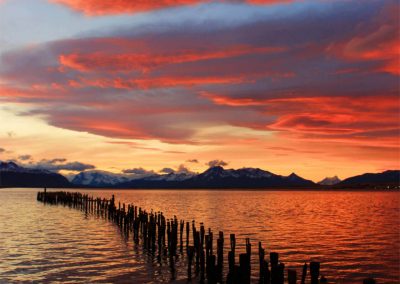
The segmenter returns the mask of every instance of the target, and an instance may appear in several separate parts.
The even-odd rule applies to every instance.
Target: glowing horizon
[[[231,168],[256,167],[282,175],[296,174],[315,181],[336,175],[342,179],[359,174],[400,168],[399,31],[399,3],[395,1],[305,1],[271,0],[215,1],[187,0],[150,2],[146,1],[40,0],[2,0],[0,4],[0,131],[0,160],[14,160],[22,164],[35,164],[56,161],[64,163],[78,163],[89,169],[104,170],[119,173],[127,169],[141,168],[158,172],[165,167],[201,172],[207,169],[209,160],[222,160]],[[66,174],[79,171],[61,171]]]

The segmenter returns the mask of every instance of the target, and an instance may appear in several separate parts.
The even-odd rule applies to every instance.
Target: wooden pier
[[[285,264],[280,261],[278,252],[270,252],[268,259],[260,241],[258,244],[258,256],[259,266],[258,279],[252,278],[251,268],[252,247],[250,239],[246,237],[245,252],[236,256],[236,239],[235,234],[230,234],[229,238],[230,244],[230,249],[227,254],[227,273],[224,277],[224,233],[219,231],[216,241],[216,251],[214,247],[214,233],[210,228],[206,231],[203,222],[197,226],[194,220],[190,221],[178,220],[176,216],[167,220],[162,212],[148,212],[137,206],[118,202],[117,206],[114,195],[109,199],[95,197],[77,192],[55,191],[50,191],[37,192],[37,200],[46,204],[55,205],[61,205],[83,211],[87,214],[93,214],[116,224],[127,238],[131,237],[136,244],[142,243],[143,250],[149,251],[153,254],[157,253],[158,257],[167,256],[172,274],[175,270],[174,260],[177,256],[177,250],[186,257],[188,282],[208,283],[247,284],[254,283],[265,284],[328,283],[327,279],[320,275],[320,262],[305,263],[301,270],[301,278],[295,269],[288,269],[285,274]],[[373,278],[367,278],[362,282],[372,284],[376,283]]]

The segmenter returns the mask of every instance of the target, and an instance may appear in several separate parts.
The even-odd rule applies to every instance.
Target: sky
[[[338,0],[305,1],[277,0],[163,0],[157,1],[137,0],[0,0],[0,160],[13,160],[23,165],[46,167],[67,174],[96,169],[114,172],[159,171],[165,168],[181,171],[202,172],[212,165],[221,164],[228,168],[257,167],[282,175],[296,174],[315,181],[334,175],[344,178],[359,174],[400,168],[399,33],[399,1],[366,0],[362,1]]]

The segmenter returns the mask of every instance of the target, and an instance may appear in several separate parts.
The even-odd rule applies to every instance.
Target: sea
[[[273,191],[251,190],[167,190],[67,189],[86,193],[95,197],[109,198],[114,194],[117,202],[132,204],[148,211],[162,211],[165,217],[188,221],[195,220],[197,226],[202,222],[206,229],[211,228],[216,240],[219,231],[223,231],[225,238],[225,259],[229,249],[229,235],[235,233],[237,242],[237,255],[245,251],[245,239],[249,237],[252,245],[252,282],[257,283],[258,275],[258,242],[262,243],[267,255],[271,252],[277,252],[286,269],[296,269],[299,276],[304,263],[318,260],[321,264],[320,273],[327,278],[329,283],[362,283],[363,278],[372,277],[379,283],[400,283],[400,191],[302,191],[280,190]],[[2,188],[0,192],[0,283],[187,283],[187,269],[185,247],[178,253],[172,270],[168,257],[156,255],[144,249],[141,244],[135,244],[131,236],[126,237],[115,224],[98,216],[67,207],[42,204],[36,200],[36,193],[42,189]],[[226,262],[223,270],[226,276],[227,268]],[[198,283],[195,276],[191,283]]]

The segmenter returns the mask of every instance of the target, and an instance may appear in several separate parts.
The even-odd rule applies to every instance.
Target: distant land
[[[133,177],[102,171],[84,171],[68,179],[61,174],[42,169],[33,169],[20,166],[13,162],[0,162],[0,187],[39,187],[62,188],[86,188],[151,189],[163,188],[168,189],[231,189],[235,188],[252,189],[400,189],[400,170],[390,170],[379,173],[368,173],[341,180],[337,177],[326,178],[318,183],[303,178],[293,173],[288,176],[279,175],[257,168],[225,169],[220,166],[212,167],[202,173],[198,174],[185,172],[179,173],[158,174],[154,173],[149,175]]]

